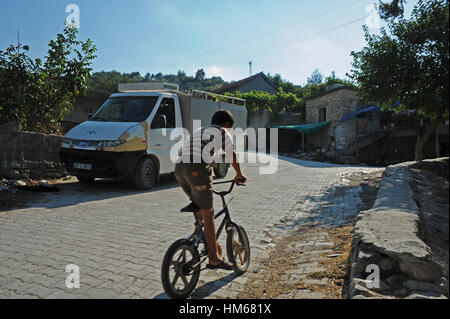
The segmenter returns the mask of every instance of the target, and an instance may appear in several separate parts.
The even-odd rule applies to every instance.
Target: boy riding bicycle
[[[232,265],[220,257],[217,247],[213,205],[212,178],[212,169],[211,165],[218,155],[218,151],[222,149],[236,172],[235,183],[240,184],[246,182],[246,177],[242,174],[235,151],[233,149],[233,143],[232,138],[228,130],[234,126],[235,121],[231,113],[226,110],[219,110],[213,115],[210,126],[201,128],[194,131],[189,139],[183,146],[180,152],[180,159],[175,168],[175,176],[180,186],[188,196],[192,202],[185,208],[193,208],[198,209],[198,215],[203,224],[208,243],[208,252],[209,264],[206,266],[211,269],[219,269],[232,270]]]

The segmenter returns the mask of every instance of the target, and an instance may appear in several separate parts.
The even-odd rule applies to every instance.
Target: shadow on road
[[[208,282],[201,286],[197,288],[192,292],[191,297],[193,299],[203,299],[211,295],[211,294],[227,285],[236,278],[239,276],[234,273],[232,273],[213,281]],[[156,296],[152,299],[170,299],[165,293],[161,293]]]
[[[87,202],[93,202],[113,198],[143,194],[147,194],[150,196],[156,196],[159,191],[175,188],[179,187],[177,182],[173,174],[165,174],[160,176],[160,179],[157,185],[151,189],[142,191],[134,189],[132,185],[122,182],[116,181],[112,179],[98,179],[92,183],[81,183],[77,181],[52,184],[60,190],[57,192],[42,192],[22,191],[22,194],[27,194],[27,204],[10,208],[10,211],[26,208],[35,208],[42,207],[50,209],[69,206]]]
[[[161,176],[157,186],[149,190],[140,191],[132,188],[132,185],[110,179],[98,179],[92,183],[86,184],[78,182],[58,183],[53,185],[60,189],[54,193],[39,193],[27,192],[34,195],[25,207],[17,207],[9,209],[14,210],[25,208],[34,208],[39,207],[52,208],[56,208],[69,206],[87,202],[104,200],[111,198],[141,194],[149,194],[160,191],[177,187],[179,187],[173,175],[166,174]]]

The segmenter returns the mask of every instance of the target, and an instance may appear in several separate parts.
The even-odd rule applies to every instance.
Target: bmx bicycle
[[[200,272],[207,267],[201,268],[202,263],[207,259],[208,253],[208,245],[205,234],[203,230],[203,225],[197,215],[197,210],[182,210],[185,212],[192,212],[195,218],[194,231],[189,237],[177,240],[169,247],[164,257],[162,265],[161,274],[162,284],[165,291],[168,296],[175,299],[184,299],[188,297],[195,288],[199,279]],[[231,183],[229,190],[220,192],[213,190],[215,194],[220,196],[223,204],[223,209],[214,215],[214,220],[223,215],[225,215],[217,231],[216,236],[217,242],[224,228],[227,234],[226,247],[228,260],[233,264],[233,270],[237,275],[241,275],[247,271],[250,261],[250,246],[248,237],[245,229],[232,221],[225,196],[231,193],[235,184],[235,180],[213,183],[214,185]]]

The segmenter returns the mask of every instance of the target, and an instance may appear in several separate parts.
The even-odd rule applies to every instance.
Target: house
[[[246,93],[252,91],[262,91],[267,92],[271,94],[277,94],[277,89],[267,76],[262,72],[254,75],[238,81],[230,83],[212,92],[218,94],[229,93],[233,93],[237,91],[242,93]]]
[[[330,157],[336,157],[340,155],[350,155],[362,147],[373,142],[382,137],[378,134],[380,131],[379,108],[372,106],[362,106],[358,104],[359,99],[358,92],[353,88],[340,84],[333,84],[327,86],[323,92],[306,99],[306,123],[311,124],[328,123],[323,129],[308,137],[305,142],[307,150],[317,152],[327,153]]]
[[[355,89],[342,85],[330,85],[321,93],[306,99],[306,124],[323,128],[306,136],[304,144],[307,152],[323,153],[332,158],[351,158],[357,161],[374,165],[414,160],[414,151],[417,138],[417,130],[409,126],[407,122],[397,119],[400,115],[393,115],[389,113],[382,113],[380,108],[376,105],[360,105],[358,93]],[[424,148],[424,158],[430,158],[448,156],[449,141],[448,122],[440,124],[435,134],[427,143]],[[424,124],[424,129],[428,124]],[[305,129],[301,127],[297,129]]]

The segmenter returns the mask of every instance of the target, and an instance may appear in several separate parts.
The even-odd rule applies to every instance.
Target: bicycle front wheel
[[[246,232],[244,228],[240,226],[233,225],[228,232],[227,239],[227,255],[229,260],[233,265],[233,270],[237,275],[241,275],[246,272],[249,266],[250,262],[250,246],[248,237]]]
[[[167,251],[163,260],[161,274],[162,284],[166,293],[170,298],[177,299],[184,299],[188,297],[195,288],[199,278],[200,272],[200,257],[198,251],[191,241],[184,239],[180,239],[172,244]]]

